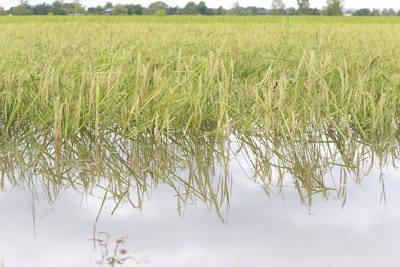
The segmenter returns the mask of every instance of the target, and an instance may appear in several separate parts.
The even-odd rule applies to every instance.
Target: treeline
[[[0,6],[0,15],[161,15],[255,15],[312,15],[316,16],[323,15],[329,15],[336,16],[343,15],[366,16],[400,16],[400,10],[396,11],[392,9],[383,9],[383,10],[363,8],[358,10],[346,11],[344,14],[343,5],[343,0],[327,0],[327,5],[321,9],[310,7],[309,0],[297,0],[298,8],[290,7],[287,9],[283,0],[273,0],[269,9],[255,6],[241,7],[237,1],[230,9],[226,9],[221,6],[218,8],[210,8],[202,1],[198,3],[190,1],[183,7],[176,6],[172,7],[161,1],[151,3],[148,7],[144,7],[139,4],[114,4],[110,2],[103,6],[89,7],[87,8],[82,5],[79,0],[75,0],[70,3],[64,3],[64,1],[56,1],[51,4],[43,3],[36,5],[30,5],[27,0],[21,0],[20,4],[7,10]]]

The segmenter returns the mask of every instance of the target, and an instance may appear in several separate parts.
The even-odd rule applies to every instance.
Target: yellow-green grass
[[[346,18],[328,18],[257,17],[253,18],[219,17],[214,18],[170,17],[161,18],[147,17],[114,18],[104,17],[58,18],[6,18],[0,20],[1,33],[0,50],[1,65],[0,102],[2,132],[10,133],[21,128],[52,130],[56,138],[73,136],[83,127],[89,126],[98,133],[109,129],[124,131],[129,135],[148,131],[160,133],[199,131],[222,133],[233,130],[260,131],[266,133],[283,134],[292,139],[297,131],[304,131],[309,127],[316,129],[334,128],[343,136],[354,130],[364,138],[395,138],[397,134],[399,109],[400,62],[397,49],[400,43],[400,20],[388,19],[371,20],[368,24],[365,20]]]

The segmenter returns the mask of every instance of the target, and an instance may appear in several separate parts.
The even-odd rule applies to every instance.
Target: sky
[[[374,0],[345,0],[345,8],[376,8],[380,9],[385,8],[389,8],[400,9],[400,2],[396,0],[382,0],[378,1]],[[158,0],[80,0],[81,4],[87,7],[93,7],[99,5],[105,5],[106,2],[111,2],[114,4],[129,4],[127,3],[139,4],[145,7],[148,7],[150,3],[157,1]],[[271,4],[272,0],[239,0],[239,5],[244,7],[253,6],[269,8]],[[207,6],[213,8],[217,8],[222,5],[225,8],[231,8],[236,0],[204,0]],[[0,6],[1,6],[7,9],[20,3],[20,0],[0,0]],[[189,0],[163,0],[170,6],[177,6],[184,7]],[[321,8],[326,4],[326,0],[310,0],[311,7]],[[52,3],[56,0],[28,0],[28,4],[34,5],[45,2],[46,3]],[[297,7],[297,0],[283,0],[287,7]],[[72,0],[64,0],[64,2],[72,2]],[[193,2],[200,2],[200,0],[196,0]]]

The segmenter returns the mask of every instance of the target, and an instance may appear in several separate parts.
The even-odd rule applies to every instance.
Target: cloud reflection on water
[[[396,193],[400,185],[393,170],[387,180],[387,204],[379,204],[380,190],[377,184],[376,173],[364,181],[362,186],[349,184],[347,204],[342,208],[340,202],[330,200],[316,199],[309,212],[307,208],[299,204],[297,193],[292,189],[285,190],[285,199],[279,196],[268,200],[262,190],[238,173],[235,177],[231,207],[229,211],[227,225],[221,223],[217,217],[202,204],[187,207],[183,217],[179,217],[176,211],[176,200],[171,189],[166,186],[161,186],[153,193],[151,201],[146,201],[142,212],[132,209],[129,205],[121,206],[112,217],[108,214],[114,209],[112,205],[105,207],[97,226],[98,230],[104,231],[114,236],[129,235],[128,249],[140,251],[133,256],[149,261],[142,266],[221,266],[308,266],[397,266],[400,262],[397,251],[400,234],[398,227],[400,220],[400,196]],[[30,205],[31,198],[21,191],[1,195],[1,219],[1,236],[0,247],[5,266],[42,266],[97,266],[94,262],[96,255],[93,251],[92,243],[87,241],[91,236],[92,226],[101,200],[90,197],[86,198],[69,189],[57,202],[56,206],[44,218],[36,220],[36,237],[33,236],[32,214]],[[42,213],[49,209],[45,201],[40,201],[36,208],[38,213]]]
[[[0,194],[0,253],[6,267],[97,266],[94,261],[100,257],[93,249],[92,238],[93,225],[102,207],[96,229],[116,237],[128,235],[127,249],[139,252],[133,254],[134,258],[148,260],[142,264],[150,267],[201,266],[221,267],[240,266],[308,267],[333,266],[398,266],[400,262],[397,253],[400,236],[400,197],[397,193],[400,186],[400,182],[396,177],[397,172],[392,166],[385,172],[386,204],[380,202],[382,188],[379,169],[368,170],[365,177],[358,171],[364,169],[361,160],[366,160],[365,166],[369,166],[368,157],[372,153],[367,146],[356,144],[357,139],[343,140],[343,144],[355,144],[337,152],[342,143],[332,143],[323,136],[314,144],[307,138],[316,136],[314,132],[291,143],[292,147],[286,147],[285,142],[271,143],[273,139],[263,138],[257,140],[245,137],[229,142],[206,136],[167,140],[163,138],[140,144],[120,139],[115,135],[100,149],[96,143],[90,143],[90,137],[82,136],[83,143],[66,143],[61,147],[54,147],[50,139],[37,139],[39,149],[31,151],[19,143],[15,152],[3,154],[3,165],[6,169],[5,191]],[[126,202],[126,192],[143,197],[142,212]],[[324,176],[315,177],[307,190],[303,190],[304,178],[329,170]],[[326,187],[325,181],[336,188],[330,197],[317,191]],[[343,173],[343,168],[349,173],[347,184],[333,183]],[[182,218],[177,214],[177,193],[184,205]],[[343,166],[339,152],[354,156],[347,159],[351,166]],[[26,158],[35,160],[34,172],[22,172],[25,168],[31,170]],[[336,194],[337,186],[346,188],[345,200]],[[279,183],[278,175],[280,163],[287,179]],[[228,153],[232,161],[227,171],[224,153]],[[105,189],[113,196],[102,204]],[[48,155],[42,155],[43,145],[50,147]],[[227,224],[223,224],[215,212],[216,207]],[[136,180],[139,184],[144,175],[148,181],[141,185],[135,185]],[[292,167],[288,158],[295,159],[297,168]],[[318,149],[318,144],[326,145],[323,154]],[[312,166],[316,172],[308,172],[306,166]],[[247,144],[250,154],[243,154]],[[183,201],[185,194],[190,195],[187,202]],[[299,201],[299,194],[308,201]],[[258,168],[254,177],[252,166]],[[15,181],[12,174],[20,174]],[[310,203],[312,195],[312,206],[300,205]],[[56,200],[48,201],[49,194]],[[62,181],[53,186],[52,181]],[[333,159],[323,157],[332,154]],[[136,266],[133,262],[124,266]],[[219,185],[228,185],[227,190]],[[32,199],[35,209],[32,213]]]

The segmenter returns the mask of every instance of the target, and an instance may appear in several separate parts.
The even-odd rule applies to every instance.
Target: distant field
[[[56,138],[60,139],[75,135],[86,127],[98,133],[111,130],[132,135],[144,133],[203,132],[222,134],[233,131],[281,135],[291,139],[312,129],[336,133],[343,136],[355,133],[365,139],[397,140],[399,136],[400,92],[400,18],[293,17],[134,17],[0,17],[0,125],[2,132],[10,134],[25,131],[53,131]]]

